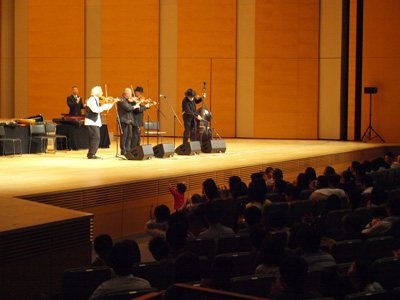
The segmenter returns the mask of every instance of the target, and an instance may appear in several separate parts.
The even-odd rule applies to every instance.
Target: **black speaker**
[[[132,149],[124,155],[129,160],[147,160],[152,158],[154,154],[153,150],[152,145],[141,145],[143,146],[138,146]]]
[[[175,149],[175,153],[176,153],[179,155],[196,155],[200,153],[201,151],[200,141],[192,141],[190,142],[186,142]]]
[[[163,144],[159,144],[154,147],[153,146],[154,155],[155,157],[160,158],[164,158],[173,157],[175,153],[175,151],[173,143],[167,143]]]
[[[226,151],[226,145],[225,140],[218,139],[220,140],[211,140],[207,141],[202,144],[202,152],[207,153],[225,153]]]
[[[364,93],[367,94],[376,94],[377,92],[377,87],[365,87],[364,89]]]

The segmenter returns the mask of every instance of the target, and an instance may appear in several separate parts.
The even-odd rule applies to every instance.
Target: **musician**
[[[202,118],[196,111],[196,104],[200,103],[202,100],[201,98],[197,99],[195,97],[197,92],[191,89],[188,89],[185,93],[185,97],[182,102],[182,108],[184,124],[185,130],[184,129],[183,139],[183,143],[188,142],[190,131],[195,125],[195,118],[198,120],[202,120]]]
[[[89,133],[89,150],[87,155],[88,159],[100,159],[100,157],[96,156],[100,141],[100,128],[102,125],[101,116],[100,114],[102,111],[112,109],[113,103],[109,104],[100,105],[99,99],[103,94],[102,90],[100,86],[94,86],[91,91],[91,96],[87,101],[85,117],[85,125],[87,126]]]
[[[148,108],[151,106],[148,104],[144,105],[140,105],[139,108],[135,109],[133,112],[132,136],[131,147],[133,148],[140,145],[141,140],[140,137],[140,129],[143,125],[143,112]],[[138,101],[142,98],[143,98],[143,87],[137,86],[134,90],[134,99]],[[132,105],[136,105],[135,101],[134,103],[133,101]]]
[[[129,88],[125,88],[124,92],[120,98],[122,101],[118,103],[118,113],[120,121],[121,127],[122,132],[121,133],[120,145],[121,151],[121,155],[125,155],[131,148],[132,132],[132,125],[134,120],[133,117],[133,111],[140,108],[139,104],[132,105],[130,101],[132,97],[132,90]]]
[[[81,110],[86,107],[86,106],[85,102],[84,104],[80,96],[78,96],[78,88],[75,86],[73,86],[72,89],[72,94],[68,97],[67,98],[67,104],[69,107],[70,108],[69,115],[72,115],[81,116],[82,114]]]

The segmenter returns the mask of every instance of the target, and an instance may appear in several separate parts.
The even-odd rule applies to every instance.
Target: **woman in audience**
[[[379,283],[374,281],[370,270],[367,264],[360,260],[356,260],[349,269],[347,273],[347,276],[352,285],[353,293],[364,292],[369,292],[380,291],[384,289]]]
[[[266,183],[266,185],[273,185],[274,181],[273,177],[273,173],[274,169],[271,167],[267,167],[264,173],[264,179]]]
[[[299,173],[296,180],[295,179],[294,186],[295,186],[299,189],[299,193],[300,192],[304,190],[308,190],[309,189],[310,181],[308,175],[304,173]]]
[[[310,167],[308,167],[307,169],[306,167],[305,174],[308,176],[309,180],[309,187],[310,189],[314,189],[316,188],[315,185],[317,177],[316,176],[316,172],[314,168]]]

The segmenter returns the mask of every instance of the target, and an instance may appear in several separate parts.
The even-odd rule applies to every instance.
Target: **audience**
[[[322,199],[326,198],[331,195],[336,195],[339,197],[346,197],[344,190],[338,188],[338,187],[340,180],[339,176],[336,174],[332,175],[326,176],[319,176],[317,182],[317,190],[314,191],[310,196],[310,200],[315,200]]]
[[[107,234],[104,234],[97,236],[94,241],[94,249],[97,255],[98,255],[96,259],[92,262],[91,266],[109,266],[109,257],[111,253],[113,247],[113,243],[111,237]]]
[[[251,231],[256,228],[261,226],[262,215],[261,211],[258,207],[254,206],[251,206],[244,211],[244,214],[245,228],[239,230],[237,234],[250,234]]]
[[[150,288],[150,283],[146,280],[141,278],[135,277],[131,274],[134,262],[138,260],[138,257],[135,256],[136,252],[132,250],[131,244],[122,242],[123,243],[116,243],[113,248],[110,255],[110,264],[114,271],[117,276],[102,283],[94,292],[90,298],[90,300],[95,300],[106,299],[107,294],[114,292],[132,290],[136,290]]]
[[[361,182],[362,195],[364,195],[371,194],[373,189],[373,178],[371,175],[367,174],[362,177]]]
[[[207,238],[213,238],[216,242],[222,237],[234,236],[235,232],[230,228],[221,224],[220,222],[222,217],[222,210],[220,206],[212,202],[210,202],[205,205],[205,212],[204,210],[205,219],[208,224],[208,229],[201,233],[200,233],[199,237],[206,239]]]
[[[175,188],[173,185],[174,184],[169,184],[169,189],[174,198],[174,209],[176,210],[180,209],[183,205],[185,201],[185,193],[187,188],[185,184],[183,183],[178,183]]]
[[[150,235],[154,237],[159,236],[165,236],[166,228],[167,230],[168,220],[170,216],[170,209],[165,205],[158,205],[154,210],[154,218],[150,220],[146,223],[146,232]]]
[[[264,179],[267,185],[273,185],[274,180],[273,177],[273,173],[274,169],[271,167],[267,167],[264,173]]]
[[[159,262],[163,261],[167,261],[167,260],[169,256],[170,249],[167,242],[166,241],[163,237],[156,237],[151,239],[148,245],[148,248],[154,259]]]
[[[352,286],[352,293],[382,291],[383,287],[377,282],[373,280],[373,277],[370,269],[366,263],[360,260],[356,260],[348,270],[347,276]]]
[[[274,277],[279,278],[279,267],[286,255],[286,252],[284,246],[276,240],[272,240],[267,236],[264,240],[261,247],[260,251],[258,255],[258,260],[259,264],[256,268],[255,275],[269,275]]]
[[[300,192],[304,190],[308,190],[310,187],[310,180],[307,174],[303,173],[299,173],[299,174],[296,179],[294,183],[294,187],[295,186],[299,189],[299,193]]]

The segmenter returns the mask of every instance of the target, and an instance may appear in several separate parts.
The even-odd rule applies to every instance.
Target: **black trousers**
[[[89,133],[89,147],[88,156],[94,155],[96,154],[99,147],[100,141],[100,127],[96,126],[88,125],[90,126],[87,126]]]
[[[132,133],[132,128],[131,124],[123,123],[121,123],[122,132],[121,134],[120,143],[121,153],[124,154],[130,150],[131,149]]]
[[[190,131],[195,125],[194,116],[187,114],[183,114],[184,128],[185,128],[184,130],[183,139],[183,143],[188,142],[190,133]]]
[[[132,126],[132,135],[131,148],[133,148],[140,145],[141,140],[140,133],[140,127],[136,126]]]

